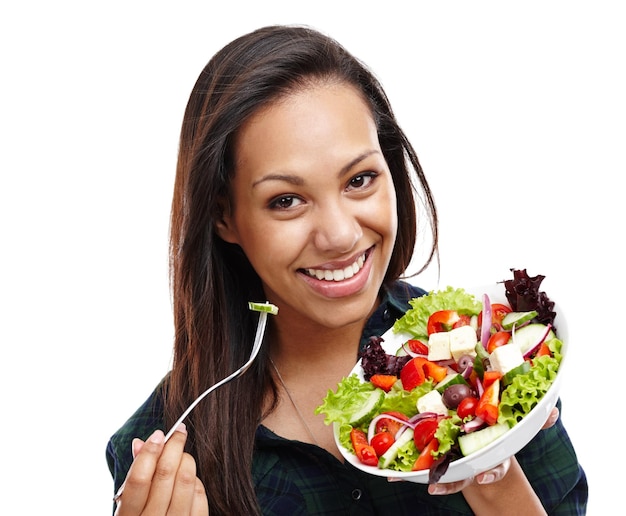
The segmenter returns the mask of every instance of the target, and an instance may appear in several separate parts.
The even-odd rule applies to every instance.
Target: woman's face
[[[375,124],[368,106],[354,88],[343,84],[321,84],[300,90],[259,111],[241,128],[235,143],[235,171],[232,190],[230,211],[218,225],[218,232],[223,239],[240,245],[263,282],[266,298],[280,308],[280,315],[298,321],[335,328],[362,321],[372,311],[392,253],[397,231],[396,198],[392,178],[379,144]]]

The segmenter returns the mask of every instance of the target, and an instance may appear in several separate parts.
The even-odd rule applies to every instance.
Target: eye
[[[291,195],[284,195],[286,196],[281,196],[274,199],[269,203],[269,208],[277,210],[286,210],[297,206],[302,203],[301,199],[295,196]]]
[[[378,174],[374,172],[369,172],[365,173],[361,173],[351,178],[348,184],[348,189],[363,189],[369,186],[374,181]]]

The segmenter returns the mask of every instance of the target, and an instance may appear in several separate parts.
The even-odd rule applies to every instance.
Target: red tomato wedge
[[[439,443],[437,439],[433,438],[424,448],[421,452],[412,468],[413,471],[428,469],[431,467],[434,462],[434,458],[432,453],[438,450]]]
[[[411,339],[407,341],[407,345],[410,351],[414,353],[424,355],[428,355],[429,349],[427,345],[419,340],[415,339]]]
[[[368,445],[367,436],[364,431],[356,428],[353,428],[350,433],[351,441],[357,457],[364,465],[377,466],[378,462],[378,457],[372,445]]]

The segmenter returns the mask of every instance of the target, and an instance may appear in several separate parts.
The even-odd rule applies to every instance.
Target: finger
[[[471,478],[460,481],[444,483],[429,484],[428,489],[429,494],[434,495],[446,495],[453,494],[459,492],[469,485],[473,482],[473,477]]]
[[[196,484],[196,465],[195,461],[191,455],[186,453],[182,456],[175,480],[171,500],[167,514],[177,515],[178,514],[189,514],[193,506]]]
[[[510,467],[511,462],[509,458],[496,467],[484,472],[477,475],[475,480],[479,484],[490,484],[498,481],[504,478],[508,472]]]
[[[558,408],[554,407],[551,412],[548,418],[542,428],[542,429],[546,429],[551,427],[558,421],[560,413]]]
[[[507,473],[510,467],[511,459],[506,459],[505,461],[497,466],[479,474],[474,479],[474,477],[459,481],[447,483],[430,484],[427,491],[432,495],[447,495],[456,493],[461,491],[470,485],[475,482],[479,484],[488,484],[496,482],[502,479]]]
[[[209,512],[208,500],[204,486],[202,482],[196,477],[195,482],[194,492],[194,496],[191,513],[190,512],[191,516],[208,516]]]
[[[175,481],[182,458],[187,435],[187,431],[185,426],[182,422],[165,445],[153,471],[153,475],[148,499],[145,507],[145,511],[150,514],[165,514],[170,504]]]
[[[151,489],[151,484],[155,469],[164,446],[164,435],[161,430],[157,430],[140,446],[136,447],[140,449],[136,457],[131,466],[124,482],[124,492],[119,500],[116,515],[123,516],[127,514],[139,514],[145,506]],[[135,442],[132,447],[135,448]]]

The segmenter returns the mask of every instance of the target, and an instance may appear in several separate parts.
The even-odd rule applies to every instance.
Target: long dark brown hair
[[[210,385],[227,376],[245,362],[250,353],[258,316],[247,309],[247,301],[265,301],[259,278],[238,246],[224,242],[216,234],[215,225],[222,217],[233,173],[233,141],[241,125],[260,108],[311,83],[329,81],[353,85],[370,105],[384,156],[390,168],[397,196],[398,234],[385,282],[392,282],[405,273],[414,251],[417,227],[416,192],[429,221],[431,247],[421,271],[437,254],[437,215],[431,193],[413,148],[398,125],[381,85],[368,69],[334,40],[310,28],[290,26],[272,26],[259,29],[233,41],[217,53],[202,71],[191,93],[183,120],[171,217],[170,261],[175,330],[174,363],[164,393],[167,424],[171,425],[194,399]],[[269,370],[266,347],[246,374],[208,396],[188,418],[188,449],[197,461],[199,476],[207,490],[211,514],[259,514],[251,474],[255,430],[262,419],[263,401],[268,392],[277,394]]]

